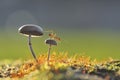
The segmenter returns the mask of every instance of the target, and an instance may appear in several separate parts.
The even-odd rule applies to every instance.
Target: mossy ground
[[[11,62],[7,64],[1,63],[0,70],[0,75],[1,79],[11,80],[40,80],[38,79],[43,80],[119,80],[120,78],[120,60],[115,60],[111,58],[107,59],[103,61],[98,61],[95,59],[91,59],[90,57],[86,56],[77,55],[71,56],[67,55],[67,53],[63,53],[57,54],[54,52],[53,52],[50,57],[49,64],[47,61],[47,54],[41,55],[38,58],[38,64],[36,61],[32,60],[20,61],[22,60],[11,61]]]

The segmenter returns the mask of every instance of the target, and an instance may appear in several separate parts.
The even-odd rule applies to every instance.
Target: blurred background
[[[68,52],[68,54],[72,55],[77,54],[90,56],[94,59],[95,58],[99,60],[111,57],[115,59],[119,59],[120,53],[120,4],[119,6],[120,1],[118,0],[87,0],[0,0],[0,59],[19,59],[19,58],[23,59],[32,58],[29,48],[28,49],[27,37],[19,34],[18,32],[18,28],[23,25],[26,24],[36,24],[40,26],[46,31],[53,30],[61,39],[60,43],[59,41],[57,48],[55,45],[52,49],[52,53],[54,51],[58,53],[63,52]],[[47,53],[48,47],[49,46],[44,43],[44,40],[48,38],[48,33],[45,33],[43,37],[37,38],[32,38],[33,48],[37,55],[44,54],[42,53]]]

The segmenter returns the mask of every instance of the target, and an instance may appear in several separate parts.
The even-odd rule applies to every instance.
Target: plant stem
[[[29,43],[29,47],[32,54],[32,55],[36,61],[37,63],[38,61],[34,52],[32,46],[31,40],[31,36],[30,34],[28,40]]]
[[[47,61],[49,62],[50,55],[51,47],[51,43],[48,50],[48,56]]]

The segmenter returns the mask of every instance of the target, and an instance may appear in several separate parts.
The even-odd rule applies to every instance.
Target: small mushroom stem
[[[36,61],[37,63],[38,61],[34,52],[32,46],[31,39],[31,35],[29,35],[28,42],[30,50],[32,54],[32,55]]]
[[[47,60],[49,64],[50,53],[51,49],[51,44],[49,46],[48,53],[48,57]]]

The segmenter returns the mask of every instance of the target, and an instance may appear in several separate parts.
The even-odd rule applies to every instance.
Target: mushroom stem
[[[30,34],[28,40],[29,43],[29,47],[32,54],[32,55],[36,61],[37,63],[38,61],[34,52],[32,46],[31,40],[31,36]]]
[[[48,56],[47,61],[49,62],[50,55],[51,47],[51,43],[48,50]]]

